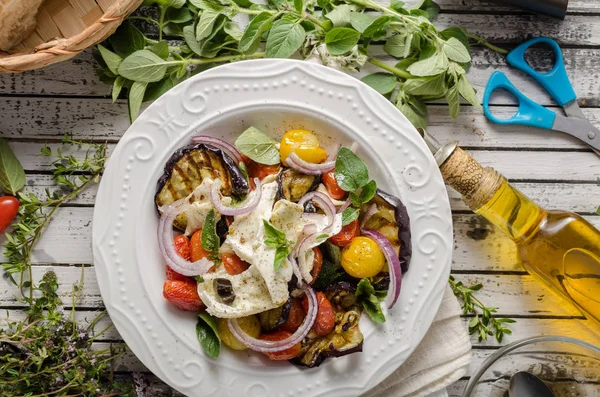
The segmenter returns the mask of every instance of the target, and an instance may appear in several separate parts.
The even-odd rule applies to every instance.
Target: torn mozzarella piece
[[[213,180],[209,178],[204,178],[203,182],[195,188],[195,190],[187,197],[191,203],[190,207],[185,212],[187,220],[187,225],[185,235],[189,236],[199,229],[203,227],[206,217],[210,210],[215,210],[215,219],[217,223],[222,215],[215,209],[210,200],[210,189],[213,183]],[[223,197],[223,203],[228,206],[231,204],[231,197]]]

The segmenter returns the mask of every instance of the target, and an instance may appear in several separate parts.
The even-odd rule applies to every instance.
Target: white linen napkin
[[[430,328],[420,344],[404,364],[376,387],[362,397],[426,397],[443,390],[466,374],[467,368],[471,361],[471,344],[469,336],[463,323],[460,319],[461,310],[457,300],[449,286],[448,286],[437,314]]]

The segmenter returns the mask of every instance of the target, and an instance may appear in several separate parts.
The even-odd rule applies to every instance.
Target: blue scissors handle
[[[536,103],[520,92],[508,79],[504,73],[496,71],[491,76],[486,87],[483,98],[483,106],[486,117],[496,124],[518,124],[547,129],[552,129],[556,117],[555,113]],[[490,110],[489,103],[491,94],[498,89],[503,89],[515,96],[519,103],[517,113],[510,118],[506,119],[497,118]]]
[[[553,98],[561,107],[575,100],[576,94],[569,80],[565,67],[561,50],[558,44],[552,39],[545,37],[539,37],[527,41],[521,44],[510,52],[507,56],[507,62],[514,67],[526,73],[536,80]],[[541,43],[546,44],[552,48],[555,56],[555,63],[553,68],[547,73],[541,73],[533,69],[526,61],[524,57],[527,49],[532,46]]]

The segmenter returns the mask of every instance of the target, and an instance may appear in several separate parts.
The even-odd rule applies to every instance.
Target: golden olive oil
[[[579,215],[563,211],[547,211],[541,208],[502,178],[500,186],[489,200],[474,211],[483,216],[509,236],[517,244],[519,256],[525,269],[559,293],[575,303],[591,317],[600,323],[600,232],[593,226]]]

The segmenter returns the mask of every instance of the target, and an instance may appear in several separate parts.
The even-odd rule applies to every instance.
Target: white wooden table
[[[57,145],[65,131],[82,140],[108,143],[112,149],[129,126],[126,103],[121,101],[111,104],[109,87],[98,81],[94,71],[95,63],[89,50],[72,60],[37,71],[16,75],[0,75],[0,135],[8,140],[27,171],[28,185],[33,191],[41,193],[51,182],[47,159],[36,156],[46,142]],[[600,217],[594,213],[600,202],[600,159],[582,144],[562,134],[512,126],[501,127],[487,122],[481,111],[464,106],[458,119],[450,119],[446,105],[431,105],[428,130],[441,141],[456,139],[482,164],[494,167],[510,179],[521,190],[546,208],[559,208],[578,212],[599,228]],[[449,191],[453,212],[455,243],[453,273],[457,279],[485,284],[479,296],[486,304],[498,306],[500,315],[519,319],[503,343],[536,335],[557,334],[576,337],[600,346],[600,336],[586,328],[587,321],[572,305],[558,298],[524,272],[519,264],[511,241],[492,228],[490,224],[470,212],[454,191]],[[568,17],[563,22],[544,17],[528,15],[517,10],[477,0],[441,0],[442,11],[437,20],[437,26],[462,26],[498,45],[511,48],[525,39],[545,35],[558,40],[562,47],[568,72],[587,117],[600,124],[600,2],[596,0],[571,0]],[[93,188],[59,211],[34,251],[35,275],[39,278],[45,271],[53,269],[59,277],[62,293],[67,295],[85,266],[85,287],[76,311],[81,319],[92,318],[103,306],[93,269],[91,245],[91,223],[96,190]],[[475,47],[469,77],[480,94],[493,70],[502,70],[528,96],[549,107],[557,107],[545,92],[524,75],[508,67],[503,57],[489,50]],[[0,309],[8,309],[12,318],[22,317],[15,296],[17,289],[5,280],[0,280]],[[474,359],[469,373],[500,346],[494,341],[479,342],[473,338]],[[118,371],[147,371],[132,353],[119,362]],[[511,99],[498,98],[495,104],[497,112],[515,112]],[[122,340],[114,329],[98,339],[99,346]],[[171,396],[175,393],[155,379],[156,396]],[[451,396],[459,396],[469,375],[448,389]]]

